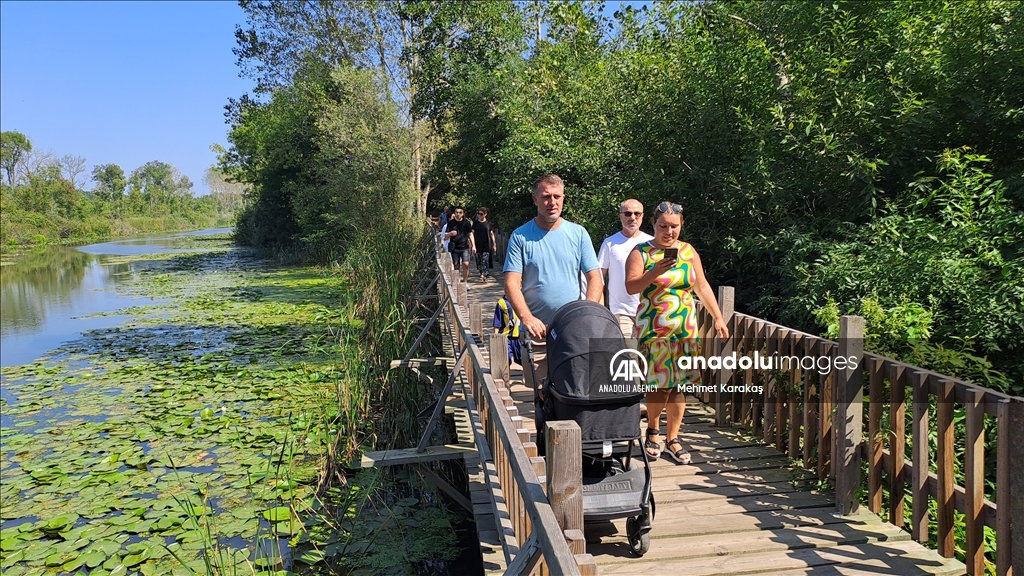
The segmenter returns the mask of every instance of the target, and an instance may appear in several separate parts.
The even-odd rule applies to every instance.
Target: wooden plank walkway
[[[737,428],[715,427],[712,409],[691,399],[681,433],[694,461],[682,467],[664,455],[652,464],[653,490],[656,507],[650,552],[640,559],[631,554],[625,535],[625,519],[586,525],[586,552],[595,556],[600,574],[643,575],[679,574],[684,575],[749,574],[794,575],[965,574],[964,563],[943,557],[910,539],[910,534],[880,519],[862,507],[860,513],[849,518],[836,515],[834,494],[814,490],[817,478],[792,464],[789,458]],[[484,331],[490,330],[494,304],[503,292],[501,274],[486,282],[477,281],[475,270],[471,270],[468,299],[482,305]],[[535,437],[532,394],[522,383],[521,367],[513,365],[511,393],[525,425]],[[490,559],[494,559],[495,536],[502,529],[486,521],[501,516],[480,511],[477,530]],[[485,561],[487,573],[500,571],[505,565]],[[474,505],[484,500],[480,494],[474,494]]]

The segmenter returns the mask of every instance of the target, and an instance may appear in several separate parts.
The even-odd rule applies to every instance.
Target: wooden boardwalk
[[[694,461],[682,467],[664,455],[653,463],[653,491],[656,507],[650,551],[640,559],[631,554],[625,535],[625,519],[585,525],[586,552],[595,558],[599,574],[661,575],[768,574],[779,576],[806,574],[834,575],[925,574],[960,575],[966,572],[964,563],[942,556],[912,540],[909,533],[888,523],[863,507],[854,516],[837,516],[835,495],[815,490],[819,478],[797,466],[793,460],[738,427],[716,427],[712,409],[691,398],[681,432]],[[497,535],[503,529],[499,522],[488,524],[502,515],[483,506],[480,482],[473,499],[477,520],[487,573],[504,572]],[[486,283],[478,281],[473,270],[469,284],[468,301],[482,305],[484,331],[489,333],[494,305],[503,292],[500,275]],[[509,390],[524,424],[535,442],[532,394],[522,383],[521,367],[513,365]]]

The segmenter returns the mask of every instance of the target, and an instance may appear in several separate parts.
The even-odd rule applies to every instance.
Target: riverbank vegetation
[[[97,165],[88,173],[84,158],[71,155],[58,158],[34,148],[29,137],[15,131],[2,133],[2,182],[0,186],[0,244],[5,250],[13,246],[48,244],[78,244],[102,239],[133,236],[162,231],[191,230],[216,226],[231,226],[244,201],[238,184],[224,183],[217,167],[211,167],[206,177],[212,193],[198,198],[192,194],[193,183],[170,164],[157,161],[148,162],[127,174],[116,164]],[[88,192],[82,189],[90,176],[94,186]]]

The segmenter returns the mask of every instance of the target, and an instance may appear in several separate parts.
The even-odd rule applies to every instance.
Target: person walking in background
[[[617,319],[624,338],[629,339],[634,338],[635,320],[640,301],[638,295],[628,293],[625,286],[626,278],[625,271],[626,261],[635,246],[651,240],[652,236],[640,230],[643,217],[643,206],[638,200],[628,199],[619,206],[620,231],[604,239],[599,250],[598,259],[606,283],[608,295],[608,308]]]
[[[492,254],[496,245],[493,223],[488,220],[489,209],[485,207],[479,207],[476,214],[476,219],[473,223],[473,232],[476,249],[476,257],[477,267],[479,274],[479,280],[483,281],[490,276],[490,269],[492,262]]]
[[[667,451],[677,463],[686,464],[691,460],[678,435],[685,411],[685,393],[680,387],[700,382],[700,372],[695,370],[681,370],[676,361],[685,356],[700,355],[700,343],[695,306],[692,293],[695,292],[712,317],[717,337],[726,339],[729,333],[716,299],[706,279],[700,257],[692,245],[678,240],[683,223],[683,209],[681,205],[663,201],[656,209],[652,220],[654,235],[651,240],[637,245],[629,255],[626,264],[626,292],[639,295],[640,306],[636,318],[636,332],[638,339],[638,350],[648,358],[648,381],[656,387],[656,391],[647,393],[648,425],[644,447],[649,456],[657,458],[661,453],[660,434],[660,417],[663,410],[667,411]]]
[[[508,353],[509,361],[517,364],[522,365],[521,353],[520,330],[520,321],[507,297],[503,295],[498,301],[495,307],[492,325],[495,333],[505,333],[508,337]]]
[[[449,220],[449,206],[445,205],[439,217],[439,226],[442,227],[446,226]]]
[[[568,302],[580,299],[580,272],[584,274],[588,282],[586,299],[599,303],[603,290],[600,270],[589,233],[580,225],[564,220],[561,215],[565,197],[563,181],[556,175],[548,174],[534,182],[532,199],[537,209],[537,216],[515,230],[510,237],[503,271],[505,278],[505,293],[520,319],[522,339],[529,338],[534,354],[534,370],[523,370],[528,384],[541,395],[540,385],[547,374],[545,339],[548,325],[558,308]]]
[[[476,253],[472,223],[464,217],[464,209],[458,206],[454,208],[453,217],[449,220],[447,228],[447,235],[450,239],[449,248],[452,258],[454,268],[457,272],[461,267],[462,275],[462,281],[468,284],[470,260],[471,254]]]

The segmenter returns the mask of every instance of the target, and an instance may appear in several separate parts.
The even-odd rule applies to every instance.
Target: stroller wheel
[[[638,557],[642,557],[650,548],[650,535],[648,531],[641,534],[636,534],[639,530],[638,523],[635,518],[628,518],[626,526],[627,534],[631,552]]]

